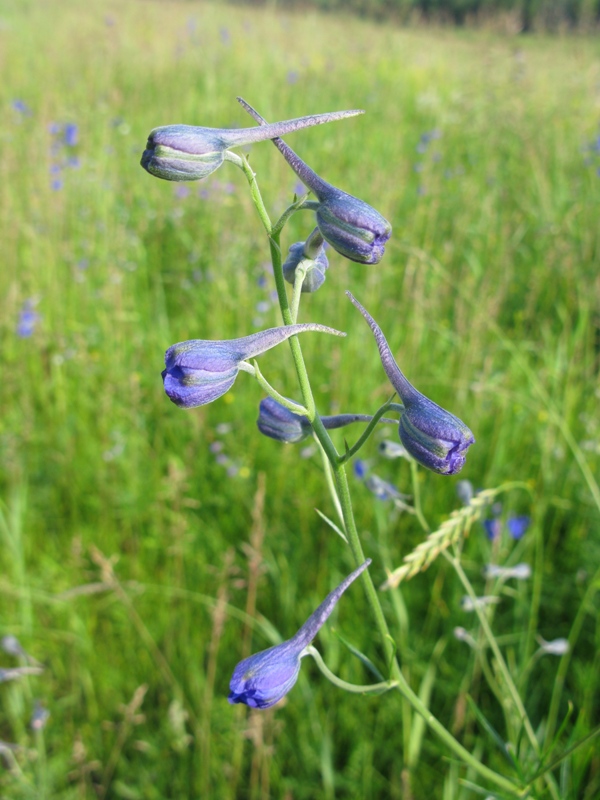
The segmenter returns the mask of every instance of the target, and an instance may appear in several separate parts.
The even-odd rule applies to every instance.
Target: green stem
[[[256,176],[249,163],[246,157],[242,155],[240,165],[249,183],[252,200],[256,208],[262,223],[268,235],[271,236],[272,230],[272,226],[271,221],[265,206],[256,180]]]
[[[290,217],[298,210],[302,210],[309,194],[306,194],[297,199],[296,201],[287,208],[272,228],[272,235],[279,235]]]
[[[419,477],[417,462],[411,458],[410,461],[411,476],[413,491],[413,502],[414,512],[421,526],[426,534],[430,534],[431,530],[429,525],[423,514],[422,510],[420,494]]]
[[[518,786],[484,765],[459,743],[431,712],[409,685],[404,676],[395,655],[395,643],[389,632],[388,628],[376,590],[368,569],[361,576],[374,617],[383,642],[386,657],[391,667],[391,678],[396,681],[398,690],[410,703],[416,712],[421,715],[427,724],[450,750],[476,772],[502,788],[519,796],[523,794]],[[357,564],[363,563],[364,555],[353,515],[346,473],[343,465],[335,464],[333,468],[338,488],[338,493],[344,514],[345,524],[350,546]]]
[[[312,656],[323,675],[333,684],[346,691],[353,693],[368,695],[378,695],[397,687],[396,681],[386,681],[375,684],[367,685],[358,685],[347,682],[335,675],[326,665],[318,650],[313,645],[308,645],[304,650],[302,655],[308,655]]]
[[[377,410],[372,419],[363,433],[352,447],[346,450],[345,454],[338,459],[339,463],[343,464],[359,451],[368,439],[380,420],[389,409],[391,404],[391,399]]]
[[[246,367],[251,366],[252,371],[251,373],[266,393],[286,408],[296,414],[302,416],[307,416],[307,409],[301,405],[293,402],[279,393],[263,376],[256,361],[255,360],[253,365],[243,365],[247,362],[240,362],[239,367],[245,371],[250,372],[250,370]]]
[[[389,631],[382,607],[369,570],[364,570],[361,578],[382,642],[392,681],[396,682],[396,687],[444,744],[469,767],[481,776],[502,789],[521,797],[525,795],[518,785],[484,765],[455,739],[452,735],[432,713],[411,688],[401,671],[396,655],[396,645]],[[345,467],[329,435],[316,411],[316,407],[298,336],[292,336],[289,341],[304,404],[315,434],[323,449],[332,469],[349,544],[357,567],[364,562],[365,558],[354,517]],[[268,235],[276,287],[283,320],[286,325],[293,324],[282,268],[280,241],[280,230],[273,230],[253,173],[246,162],[245,172],[249,181],[253,200]]]
[[[345,523],[343,514],[332,473],[330,462],[325,451],[318,438],[315,436],[322,458],[324,472],[326,477],[327,484],[333,504],[336,510],[340,522],[343,528]],[[347,539],[344,534],[345,541],[347,541]]]

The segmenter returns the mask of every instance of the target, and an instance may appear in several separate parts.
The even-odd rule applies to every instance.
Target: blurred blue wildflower
[[[366,462],[362,459],[356,459],[353,463],[353,471],[356,478],[362,481],[366,476],[368,472],[368,466]]]
[[[243,703],[254,708],[265,709],[271,707],[289,692],[297,680],[304,649],[309,645],[332,612],[343,593],[350,585],[372,562],[369,558],[332,591],[292,638],[268,649],[252,655],[242,661],[235,667],[230,684],[229,703]]]
[[[512,538],[517,540],[523,537],[527,530],[530,524],[530,517],[525,515],[508,518],[506,523],[509,533]]]
[[[461,480],[457,482],[456,489],[457,495],[462,504],[466,506],[469,505],[474,495],[474,491],[473,486],[471,482],[467,480]]]
[[[403,494],[392,484],[373,473],[366,476],[364,480],[365,485],[377,499],[384,501],[391,500],[404,500],[409,498],[409,495]]]
[[[220,27],[220,38],[223,45],[229,46],[231,42],[231,38],[229,30],[225,27]]]
[[[22,338],[28,338],[32,336],[35,330],[36,325],[40,318],[40,316],[35,310],[35,304],[33,300],[29,299],[24,302],[24,303],[19,315],[19,318],[16,330],[17,335]]]
[[[231,129],[220,129],[179,124],[157,127],[151,131],[141,159],[141,166],[154,176],[165,180],[178,181],[198,180],[206,177],[220,167],[224,161],[226,151],[230,148],[255,143],[305,128],[356,115],[359,111],[343,111],[316,115],[312,115],[253,128]]]
[[[0,668],[0,683],[21,679],[19,678],[31,675],[40,675],[44,670],[42,666],[21,666],[23,667],[5,668]]]
[[[34,708],[30,722],[31,729],[38,732],[44,728],[50,716],[50,712],[40,702],[36,700],[34,704]]]
[[[13,656],[21,658],[27,657],[27,655],[19,640],[13,635],[9,634],[2,637],[0,641],[0,648],[6,653]]]
[[[506,527],[511,537],[517,540],[523,537],[527,530],[530,524],[530,517],[526,515],[510,517],[506,520]],[[496,516],[482,521],[489,540],[495,540],[501,535],[502,529],[502,524],[500,519]],[[501,507],[497,512],[501,514]]]
[[[79,130],[77,124],[73,123],[67,123],[64,128],[64,141],[65,145],[69,147],[73,147],[77,145],[79,136]]]
[[[483,525],[485,529],[487,535],[490,540],[495,540],[500,536],[502,528],[501,521],[495,517],[491,519],[487,519],[483,521]]]
[[[410,495],[401,493],[393,484],[385,480],[375,473],[370,472],[370,466],[369,462],[357,458],[353,464],[353,469],[355,477],[364,482],[366,487],[378,500],[385,501],[392,501],[395,507],[402,511],[409,510],[411,507],[405,502],[410,499]]]
[[[23,100],[19,99],[14,99],[11,104],[13,109],[18,113],[24,116],[31,116],[33,112],[27,104]]]
[[[297,83],[299,78],[299,74],[298,71],[292,70],[288,71],[286,78],[288,83],[288,84],[293,85]]]
[[[190,194],[190,190],[188,186],[182,184],[178,184],[175,188],[175,196],[179,199],[183,199],[187,198]]]
[[[440,474],[450,475],[458,473],[465,463],[466,451],[475,441],[472,432],[462,421],[430,400],[414,388],[402,373],[395,361],[388,344],[379,326],[350,292],[345,292],[364,317],[372,331],[378,346],[383,367],[391,383],[403,402],[404,410],[400,417],[399,430],[400,440],[408,452],[414,459],[427,468]]]
[[[304,162],[277,136],[272,141],[304,184],[314,193],[319,202],[316,212],[316,221],[323,238],[340,254],[353,261],[366,264],[376,264],[383,258],[386,243],[390,237],[392,230],[390,223],[376,210],[363,201],[342,191],[323,180]],[[253,108],[239,97],[238,100],[251,116],[266,128],[268,124]]]
[[[35,667],[35,669],[24,672],[19,672],[15,673],[14,677],[18,677],[23,674],[40,674],[44,668],[42,664],[26,652],[17,637],[11,634],[6,634],[0,641],[0,648],[7,654],[27,662],[29,666]],[[5,680],[7,679],[5,675]]]
[[[408,456],[408,452],[404,446],[396,442],[389,440],[382,440],[378,446],[378,451],[384,458],[388,459],[405,458]]]
[[[253,368],[245,363],[246,359],[258,356],[294,335],[307,331],[319,331],[341,336],[346,335],[329,327],[313,323],[308,323],[268,329],[242,338],[222,341],[204,340],[190,340],[173,345],[165,352],[165,368],[162,373],[165,391],[173,403],[183,408],[191,408],[210,403],[227,392],[234,383],[240,369],[252,372]]]

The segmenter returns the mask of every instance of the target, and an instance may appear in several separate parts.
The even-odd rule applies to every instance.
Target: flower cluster
[[[162,376],[166,394],[178,407],[191,409],[220,399],[232,386],[241,370],[252,375],[268,395],[260,403],[257,423],[260,433],[283,444],[299,443],[314,434],[339,484],[346,479],[342,464],[354,456],[367,440],[379,422],[399,424],[399,442],[386,440],[379,449],[386,458],[408,458],[439,474],[451,475],[461,471],[474,435],[462,421],[421,394],[402,374],[377,323],[349,292],[348,296],[367,322],[375,338],[384,370],[402,403],[386,403],[374,415],[345,413],[322,416],[317,413],[296,336],[311,331],[343,336],[339,331],[318,323],[297,323],[301,294],[313,293],[323,286],[329,266],[327,247],[353,262],[373,266],[382,260],[392,229],[390,223],[368,203],[328,183],[310,168],[280,137],[316,125],[354,116],[363,112],[351,110],[308,116],[269,124],[247,102],[237,99],[258,125],[251,128],[232,129],[199,127],[181,124],[158,127],[151,131],[140,163],[152,176],[176,182],[203,180],[227,161],[242,169],[251,187],[253,200],[270,237],[276,292],[285,324],[235,339],[221,340],[189,339],[167,348]],[[287,694],[298,679],[301,659],[308,647],[346,589],[372,562],[364,557],[357,537],[352,546],[358,566],[323,602],[291,639],[244,659],[235,667],[230,685],[229,701],[265,710]],[[315,200],[303,195],[295,200],[274,227],[270,224],[255,178],[246,158],[231,152],[235,148],[270,140]],[[302,404],[287,399],[266,381],[253,359],[294,336],[292,347],[302,390]],[[392,501],[398,509],[417,513],[407,502],[410,498],[370,470],[367,462],[357,458],[354,472],[379,501]],[[306,210],[314,212],[314,222],[306,238],[290,245],[285,258],[280,245],[280,233],[291,214]],[[356,423],[368,423],[355,445],[340,456],[327,432]],[[351,517],[350,500],[340,493],[334,500],[343,519],[342,530],[331,524],[346,542],[357,535],[347,523]],[[225,465],[230,466],[217,440],[210,449]],[[400,421],[383,417],[387,410],[400,414]],[[179,201],[189,195],[185,186],[176,190]],[[293,285],[292,301],[287,300],[285,281]],[[266,311],[270,304],[264,301],[257,310]],[[335,495],[335,480],[329,480],[329,487]],[[369,575],[364,578],[372,591]]]

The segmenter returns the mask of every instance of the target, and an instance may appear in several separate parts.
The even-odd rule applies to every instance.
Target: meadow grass
[[[600,100],[600,42],[590,38],[502,38],[484,33],[397,29],[348,18],[193,3],[56,2],[6,2],[0,13],[0,138],[1,336],[0,497],[2,629],[47,667],[43,674],[0,685],[1,740],[20,746],[3,756],[2,797],[11,798],[474,798],[473,776],[453,761],[398,696],[358,698],[335,689],[308,663],[283,707],[259,714],[225,702],[232,669],[241,658],[291,635],[353,565],[344,544],[313,511],[334,515],[318,457],[261,437],[254,425],[261,391],[246,374],[222,400],[187,413],[168,403],[159,377],[166,346],[188,338],[231,338],[280,323],[266,266],[268,247],[241,174],[230,164],[187,192],[142,172],[138,161],[151,127],[176,122],[222,127],[251,124],[234,98],[241,94],[270,121],[343,108],[365,108],[360,118],[295,134],[289,143],[327,180],[375,205],[395,226],[385,257],[376,268],[350,263],[333,253],[325,287],[302,303],[301,318],[346,330],[346,341],[305,334],[302,342],[322,413],[374,411],[391,393],[368,330],[343,293],[348,288],[376,317],[408,378],[471,426],[477,439],[461,477],[484,489],[519,480],[530,488],[503,494],[502,516],[527,513],[533,521],[523,539],[489,541],[478,522],[465,542],[462,563],[478,594],[500,592],[502,600],[488,615],[541,743],[560,729],[559,753],[599,723],[598,595],[600,586],[598,365],[600,334],[599,228],[600,158],[598,115]],[[461,625],[480,641],[480,626],[459,604],[465,591],[447,561],[442,560],[383,598],[405,674],[432,710],[473,753],[502,773],[514,774],[481,714],[502,740],[522,741],[522,734],[487,685],[473,650],[451,633]],[[416,518],[378,502],[358,480],[353,486],[357,519],[377,583],[425,538]],[[347,680],[365,684],[369,676],[333,630],[384,668],[365,599],[356,585],[316,641],[329,667]],[[600,794],[600,761],[594,741],[579,748],[554,770],[561,798],[593,798]],[[250,158],[270,211],[281,212],[292,199],[296,180],[273,146],[254,146]],[[455,479],[420,473],[423,512],[435,529],[459,506]],[[261,371],[283,394],[299,398],[285,345],[260,359]],[[495,586],[480,574],[489,561],[532,564],[530,581]],[[364,452],[378,474],[410,493],[410,466],[377,458],[377,438]],[[561,658],[535,656],[537,636],[570,638],[571,652]],[[295,215],[286,233],[287,245],[309,234],[307,213]],[[29,725],[36,698],[51,714],[39,731]],[[34,315],[32,336],[16,333],[26,302]],[[65,124],[77,124],[77,136],[65,143]]]

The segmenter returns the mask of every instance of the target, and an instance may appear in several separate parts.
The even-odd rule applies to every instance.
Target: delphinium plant
[[[201,180],[229,161],[241,170],[247,179],[253,204],[267,235],[283,325],[231,340],[192,339],[168,347],[162,374],[166,394],[179,407],[189,409],[215,401],[230,389],[241,371],[250,374],[268,395],[260,402],[258,428],[262,434],[291,445],[312,436],[318,444],[338,521],[323,517],[350,549],[357,568],[332,591],[298,631],[282,643],[244,659],[234,668],[228,701],[266,710],[293,689],[304,656],[312,655],[323,675],[340,689],[364,695],[399,693],[404,701],[444,744],[448,754],[462,763],[479,782],[477,789],[490,797],[563,796],[552,771],[562,760],[553,751],[555,742],[534,729],[515,681],[490,624],[494,595],[477,596],[461,564],[462,543],[476,521],[486,522],[489,510],[501,494],[520,485],[510,484],[475,494],[467,481],[461,482],[462,509],[453,512],[437,531],[432,531],[421,509],[418,474],[420,467],[446,477],[460,472],[475,439],[467,424],[416,389],[399,368],[379,324],[349,291],[348,298],[369,327],[393,393],[386,403],[371,414],[345,413],[323,417],[317,409],[299,335],[308,332],[346,335],[318,322],[297,323],[302,295],[323,289],[329,264],[325,243],[341,256],[365,266],[380,263],[392,231],[390,223],[372,206],[324,181],[280,137],[304,128],[354,116],[361,111],[343,111],[269,124],[241,98],[237,99],[259,125],[235,131],[175,124],[153,129],[140,163],[152,175],[170,181]],[[456,628],[455,637],[473,646],[483,674],[499,700],[504,714],[508,743],[494,731],[477,708],[473,713],[501,752],[506,769],[492,768],[463,746],[433,714],[421,695],[415,692],[400,665],[396,645],[388,626],[355,522],[347,471],[353,461],[354,471],[380,499],[388,499],[415,516],[427,537],[396,569],[390,569],[381,590],[391,590],[429,566],[440,553],[450,562],[465,590],[464,609],[476,613],[480,626],[478,642],[465,628]],[[360,575],[383,655],[384,667],[375,667],[376,656],[352,651],[380,680],[368,685],[354,685],[340,679],[328,669],[312,642],[344,592]],[[276,222],[271,221],[247,157],[231,148],[271,140],[308,191],[291,203]],[[411,463],[412,497],[400,494],[393,486],[369,471],[357,455],[381,423],[397,423],[399,440],[383,442],[379,450],[388,457],[402,456]],[[266,380],[255,358],[287,340],[298,381],[300,400],[286,398]],[[304,240],[283,248],[282,235],[289,219],[299,211],[314,211],[315,225]],[[510,578],[527,579],[529,566],[508,567],[489,564],[486,576],[492,589]],[[360,422],[368,424],[354,444],[339,452],[328,431]],[[553,652],[553,642],[543,643],[539,651]],[[568,652],[568,643],[560,640],[560,655]]]

